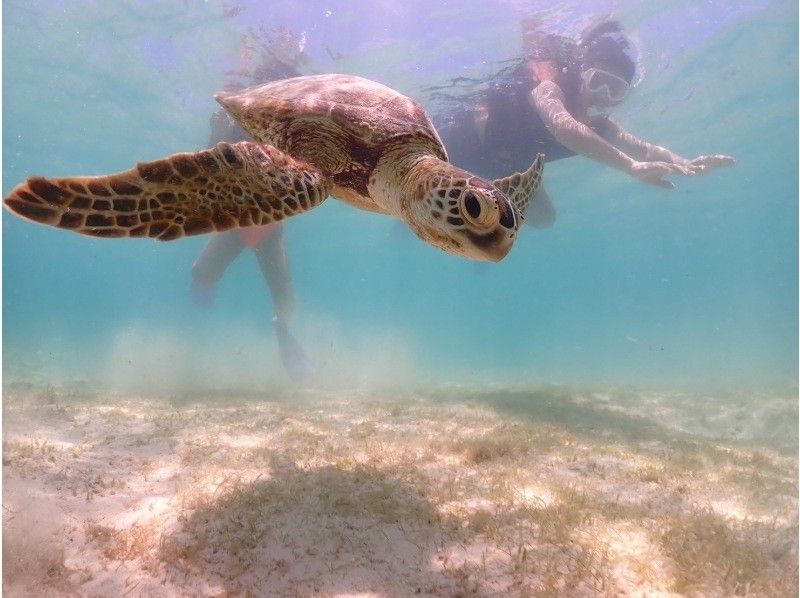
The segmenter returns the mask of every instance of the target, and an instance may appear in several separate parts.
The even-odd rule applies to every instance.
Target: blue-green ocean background
[[[797,386],[798,278],[797,2],[785,0],[636,2],[412,2],[380,1],[241,2],[159,1],[7,1],[3,3],[3,194],[32,174],[51,176],[103,174],[206,144],[213,92],[222,87],[223,71],[233,63],[241,33],[248,25],[285,26],[305,36],[311,72],[348,72],[370,77],[427,101],[423,89],[462,75],[484,76],[519,53],[520,18],[537,12],[566,34],[611,10],[639,40],[646,77],[615,115],[631,131],[688,156],[722,152],[738,158],[737,167],[692,179],[678,179],[673,193],[650,187],[580,157],[547,165],[545,179],[560,214],[552,230],[526,230],[504,262],[481,268],[425,245],[392,221],[333,201],[285,224],[297,303],[293,329],[319,369],[314,384],[350,387],[454,384],[519,385],[555,384],[596,389],[622,386],[700,392],[794,393]],[[224,276],[213,310],[197,308],[189,298],[190,266],[207,240],[201,236],[162,245],[148,240],[101,240],[34,225],[3,213],[3,372],[5,382],[61,386],[82,385],[111,391],[164,393],[233,390],[264,392],[286,385],[269,322],[273,306],[253,256],[244,254]]]

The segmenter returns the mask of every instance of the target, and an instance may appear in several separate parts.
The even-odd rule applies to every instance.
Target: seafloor
[[[490,595],[611,595],[796,596],[798,579],[797,397],[722,397],[625,391],[583,392],[555,388],[470,390],[453,388],[421,393],[353,393],[291,392],[268,398],[225,396],[165,400],[17,388],[5,388],[3,460],[3,584],[6,595],[153,596],[242,595],[477,596]]]

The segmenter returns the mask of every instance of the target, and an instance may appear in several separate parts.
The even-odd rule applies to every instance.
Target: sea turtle
[[[6,208],[27,219],[97,237],[152,237],[163,240],[239,227],[269,224],[314,208],[330,195],[364,210],[394,215],[405,222],[421,239],[443,250],[472,259],[498,261],[508,253],[516,237],[526,207],[533,198],[542,174],[543,157],[540,153],[526,172],[489,182],[450,164],[444,147],[426,111],[418,102],[374,81],[350,75],[332,74],[286,78],[242,91],[216,94],[215,98],[255,141],[223,143],[202,151],[177,154],[110,176],[57,178],[32,177],[14,189],[4,201]]]

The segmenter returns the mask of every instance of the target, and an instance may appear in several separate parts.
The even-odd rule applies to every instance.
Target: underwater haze
[[[284,225],[297,305],[295,324],[323,375],[345,377],[344,382],[429,383],[478,382],[631,385],[671,390],[792,391],[797,383],[797,182],[796,43],[791,3],[743,2],[616,8],[641,41],[645,79],[615,115],[632,131],[688,155],[725,152],[738,158],[738,166],[697,179],[675,180],[679,188],[670,194],[579,158],[546,165],[546,180],[559,212],[552,230],[525,230],[508,258],[483,269],[423,244],[394,222],[333,201]],[[235,60],[239,33],[251,21],[304,32],[315,72],[342,71],[367,76],[425,100],[421,90],[460,75],[487,75],[495,64],[519,55],[519,19],[537,6],[517,3],[438,4],[421,19],[414,5],[385,3],[363,10],[352,4],[282,3],[255,5],[228,19],[215,3],[7,3],[4,15],[4,192],[33,174],[57,176],[111,173],[176,152],[205,146],[214,92],[222,88],[225,63]],[[17,367],[113,385],[143,379],[209,388],[238,384],[255,390],[282,378],[280,364],[270,357],[270,299],[251,259],[239,259],[222,280],[214,311],[198,309],[188,295],[190,268],[206,238],[190,238],[173,244],[89,239],[32,225],[4,214],[4,374],[13,379]],[[599,2],[594,10],[567,5],[547,16],[574,28],[611,7]],[[171,363],[167,373],[151,362],[154,350]],[[326,48],[343,56],[334,62]]]
[[[688,157],[716,153],[734,156],[738,164],[700,177],[669,177],[678,187],[668,192],[580,156],[545,164],[544,180],[558,214],[551,229],[524,228],[505,260],[480,265],[424,244],[401,222],[330,199],[282,227],[295,298],[289,327],[314,372],[299,381],[282,364],[273,300],[254,256],[247,250],[224,272],[210,307],[192,293],[192,267],[209,239],[203,235],[164,243],[143,239],[99,239],[29,223],[4,210],[2,221],[4,456],[4,588],[22,594],[122,595],[308,594],[341,595],[608,595],[635,590],[672,595],[797,595],[798,205],[798,6],[790,0],[636,2],[507,0],[461,1],[9,0],[3,3],[3,196],[30,176],[104,175],[179,152],[207,148],[215,94],[241,58],[241,35],[254,28],[285,36],[302,55],[301,74],[348,73],[374,79],[420,101],[440,123],[443,88],[472,91],[521,54],[521,21],[534,15],[549,31],[574,38],[592,22],[613,13],[637,43],[641,80],[611,115],[633,133]]]

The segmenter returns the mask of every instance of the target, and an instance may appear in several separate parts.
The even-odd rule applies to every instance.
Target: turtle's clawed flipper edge
[[[530,167],[524,173],[516,173],[510,176],[494,180],[493,184],[509,198],[517,207],[522,215],[524,216],[528,206],[533,200],[542,178],[544,163],[544,154],[539,153]]]
[[[141,163],[129,171],[107,176],[46,179],[34,176],[14,189],[3,202],[8,209],[28,220],[98,237],[153,237],[164,241],[185,236],[276,222],[311,209],[326,199],[332,184],[318,169],[292,157],[271,146],[248,142],[234,144],[221,143],[210,149],[192,153],[182,153],[149,163]]]

